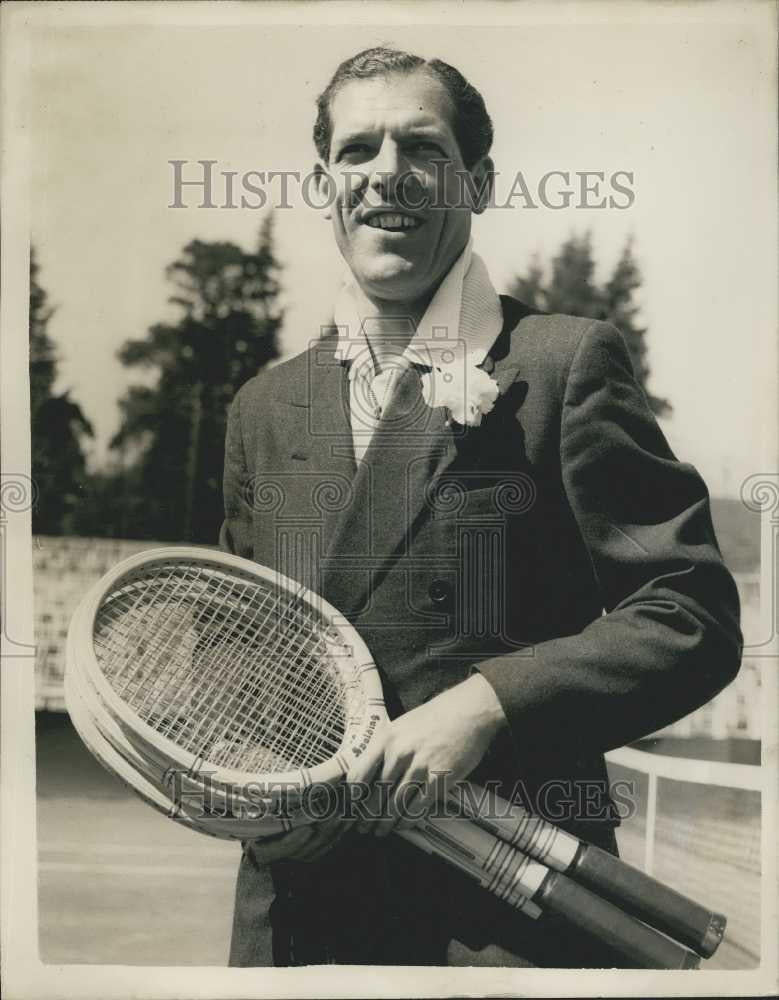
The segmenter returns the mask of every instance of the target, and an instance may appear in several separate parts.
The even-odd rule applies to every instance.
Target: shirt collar
[[[480,364],[497,338],[502,328],[502,311],[498,295],[491,282],[484,262],[473,250],[471,239],[455,261],[433,297],[408,344],[403,356],[408,362],[437,368],[442,358],[446,364],[452,354],[466,353],[473,356],[473,363]],[[362,363],[370,354],[369,346],[371,319],[367,314],[368,303],[360,293],[355,280],[349,272],[336,300],[334,314],[338,337],[334,359],[350,364],[350,377],[359,369],[364,370],[364,364],[351,365],[358,357]]]

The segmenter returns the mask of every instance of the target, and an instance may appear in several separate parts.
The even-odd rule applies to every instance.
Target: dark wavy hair
[[[326,164],[329,160],[332,131],[330,108],[333,97],[342,86],[350,81],[385,76],[391,73],[409,73],[421,69],[426,70],[443,84],[453,103],[454,109],[453,128],[465,166],[469,169],[490,151],[493,138],[493,126],[481,94],[455,68],[439,59],[428,60],[401,50],[380,46],[362,51],[341,63],[323,92],[317,99],[317,115],[313,131],[313,138],[318,154]]]

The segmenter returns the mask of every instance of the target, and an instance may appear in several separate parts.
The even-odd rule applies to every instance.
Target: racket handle
[[[628,915],[610,903],[558,872],[550,872],[535,898],[547,911],[558,915],[585,932],[609,943],[614,949],[628,957],[641,968],[686,970],[699,968],[700,958],[674,941]]]
[[[457,841],[456,837],[439,838],[431,827],[424,827],[397,831],[401,837],[431,855],[437,856],[462,872],[484,888],[499,895],[513,908],[536,920],[541,915],[542,909],[515,885],[499,886],[496,892],[494,877],[478,865],[468,849]]]
[[[668,935],[707,958],[714,954],[723,937],[726,924],[725,916],[704,907],[622,860],[595,846],[584,842],[525,810],[476,785],[471,785],[466,795],[453,794],[452,799],[481,827],[554,869],[563,873],[633,916]],[[477,802],[488,805],[488,817],[483,817],[475,806]]]
[[[708,909],[594,845],[582,843],[568,874],[576,881],[623,908],[645,922],[671,936],[707,958],[713,955],[722,940],[726,925],[726,916]]]
[[[678,943],[622,911],[616,906],[489,833],[470,820],[463,818],[448,818],[427,816],[420,827],[430,839],[443,845],[442,854],[451,853],[464,854],[473,868],[481,870],[480,882],[496,896],[516,906],[515,899],[522,896],[529,898],[543,909],[556,914],[583,930],[605,940],[637,966],[654,969],[689,969],[698,967],[699,958]]]

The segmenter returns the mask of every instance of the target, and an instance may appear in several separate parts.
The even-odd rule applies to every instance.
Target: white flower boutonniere
[[[424,402],[431,407],[445,406],[449,414],[448,424],[452,421],[464,426],[480,426],[483,417],[491,412],[500,393],[495,380],[478,365],[484,360],[484,353],[473,352],[466,355],[458,354],[451,364],[435,368],[421,377]]]

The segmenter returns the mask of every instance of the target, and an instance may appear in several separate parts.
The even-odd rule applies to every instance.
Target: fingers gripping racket
[[[186,775],[193,788],[202,787],[202,772],[228,803],[232,789],[240,789],[239,800],[272,803],[275,790],[282,790],[285,803],[304,802],[308,789],[341,781],[353,759],[368,749],[386,718],[379,674],[361,637],[327,602],[273,571],[237,557],[204,549],[174,548],[144,553],[119,564],[89,592],[74,616],[69,636],[66,694],[75,725],[94,754],[157,808],[179,807],[167,784],[170,771]],[[594,933],[605,935],[639,966],[689,968],[698,962],[688,951],[581,887],[468,820],[429,819],[405,837],[445,859],[530,916],[538,915],[538,902]],[[271,813],[256,818],[182,809],[177,818],[197,831],[239,839],[257,839],[293,823]]]

